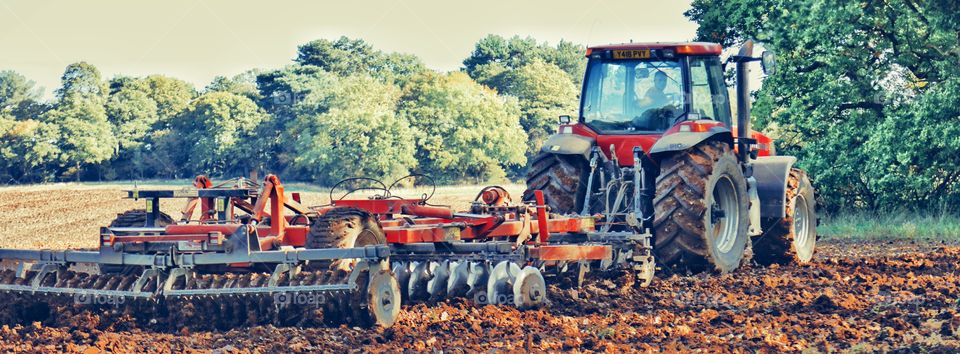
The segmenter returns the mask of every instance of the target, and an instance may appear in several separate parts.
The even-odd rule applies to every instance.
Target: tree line
[[[292,64],[273,70],[252,70],[233,77],[218,77],[201,90],[182,80],[161,75],[104,78],[92,63],[80,62],[67,66],[53,100],[44,101],[34,83],[14,71],[0,71],[0,183],[168,178],[188,178],[199,173],[225,177],[249,175],[253,171],[279,174],[287,179],[330,185],[350,176],[371,176],[389,180],[411,173],[425,173],[444,183],[494,181],[522,175],[527,159],[554,128],[557,115],[576,113],[578,88],[584,68],[584,47],[563,41],[553,46],[530,38],[490,36],[480,40],[460,71],[445,73],[430,70],[414,55],[382,52],[360,39],[317,40],[301,45]]]

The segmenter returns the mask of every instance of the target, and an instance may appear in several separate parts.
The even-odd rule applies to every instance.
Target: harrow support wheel
[[[740,265],[748,240],[747,232],[749,224],[746,182],[736,158],[728,144],[718,141],[709,141],[664,158],[661,163],[661,172],[656,181],[655,214],[654,218],[655,256],[659,262],[696,271],[714,269],[722,273],[730,272]]]
[[[380,327],[387,328],[393,325],[396,321],[399,315],[401,308],[401,293],[399,284],[397,280],[389,270],[378,270],[369,275],[369,280],[362,295],[362,301],[358,302],[354,308],[356,324],[365,327]]]
[[[546,288],[545,281],[539,269],[530,266],[526,266],[520,271],[513,285],[514,305],[520,309],[528,309],[538,307],[546,303]]]
[[[795,263],[802,264],[810,262],[814,255],[817,236],[814,190],[806,174],[800,169],[792,168],[788,176],[784,203],[785,207],[785,217],[779,220],[774,220],[764,227],[765,233],[755,240],[753,247],[754,255],[753,259],[762,265]]]

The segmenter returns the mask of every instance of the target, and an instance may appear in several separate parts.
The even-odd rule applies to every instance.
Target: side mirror
[[[775,55],[772,51],[766,50],[761,53],[761,64],[763,72],[768,75],[775,73],[776,64],[776,60]]]
[[[570,124],[571,120],[571,117],[568,115],[562,115],[560,116],[559,117],[559,122],[561,125],[565,125]]]

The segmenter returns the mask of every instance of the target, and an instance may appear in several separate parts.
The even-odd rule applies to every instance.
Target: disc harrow
[[[645,286],[652,278],[654,266],[648,231],[609,225],[603,215],[552,215],[541,198],[534,204],[511,204],[509,193],[499,187],[483,188],[467,212],[429,204],[429,194],[411,200],[392,195],[391,188],[401,183],[380,184],[379,194],[366,198],[346,198],[354,192],[349,191],[327,205],[309,208],[300,204],[298,193],[287,194],[277,176],[269,175],[259,184],[241,178],[216,185],[201,175],[195,180],[193,189],[155,190],[130,190],[127,197],[145,201],[145,207],[118,215],[117,220],[100,230],[100,247],[94,251],[0,249],[0,298],[13,321],[42,320],[61,312],[90,307],[132,315],[142,322],[175,329],[186,327],[227,329],[247,325],[272,324],[305,326],[314,324],[389,327],[396,321],[403,303],[444,301],[451,298],[465,297],[480,305],[508,305],[526,309],[548,305],[547,282],[572,277],[578,286],[588,271],[634,272]],[[181,198],[187,200],[178,220],[159,211],[161,198]]]

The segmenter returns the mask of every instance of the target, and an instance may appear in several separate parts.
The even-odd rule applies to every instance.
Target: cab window
[[[662,132],[669,128],[683,111],[682,71],[680,62],[673,60],[592,60],[588,68],[584,89],[584,101],[581,110],[581,115],[587,124],[601,131],[635,132]]]
[[[729,126],[731,125],[731,117],[728,94],[724,81],[720,60],[714,57],[706,58],[692,57],[690,61],[690,65],[692,104],[691,113],[698,114],[704,119],[709,119],[722,122]]]

